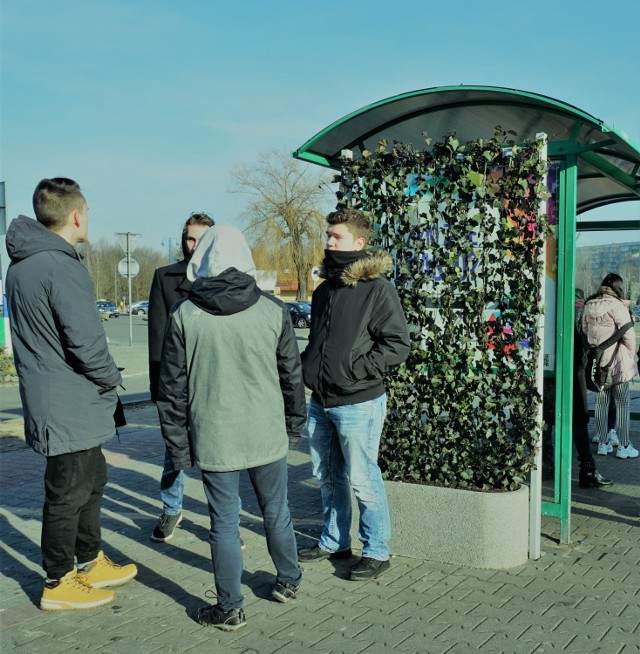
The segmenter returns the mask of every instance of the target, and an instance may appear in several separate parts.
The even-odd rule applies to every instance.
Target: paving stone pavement
[[[324,562],[305,565],[303,586],[297,599],[283,606],[270,598],[275,571],[268,555],[256,501],[246,477],[241,484],[243,507],[241,534],[247,545],[243,586],[248,626],[231,634],[198,625],[191,616],[198,607],[212,602],[213,580],[207,535],[208,521],[202,485],[196,470],[188,471],[185,489],[185,518],[170,544],[156,544],[149,537],[159,512],[158,484],[163,457],[163,446],[153,405],[127,406],[128,426],[104,448],[109,467],[109,481],[103,501],[103,536],[105,552],[117,562],[135,561],[140,566],[137,579],[116,590],[116,602],[103,608],[79,612],[42,612],[37,608],[43,584],[39,547],[44,460],[15,439],[0,453],[0,542],[2,546],[0,588],[0,651],[26,654],[75,652],[126,653],[174,652],[368,654],[391,653],[464,654],[470,652],[542,653],[553,652],[620,654],[640,651],[640,459],[621,461],[611,457],[598,457],[599,470],[617,482],[611,489],[581,491],[573,482],[572,544],[558,544],[559,523],[554,519],[543,519],[542,558],[510,570],[479,570],[394,556],[389,573],[366,584],[347,581],[349,562]],[[307,546],[319,531],[321,520],[319,491],[311,474],[306,441],[290,453],[290,501],[299,542]],[[638,423],[633,422],[631,439],[640,442]]]

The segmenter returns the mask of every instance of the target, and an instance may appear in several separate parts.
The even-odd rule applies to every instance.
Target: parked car
[[[295,327],[302,328],[306,328],[310,327],[311,321],[311,305],[306,302],[285,302],[290,314]]]
[[[96,301],[96,307],[100,315],[103,320],[107,320],[111,317],[119,317],[120,313],[117,306],[113,302],[105,301]]]
[[[148,313],[149,301],[140,301],[135,303],[132,303],[131,307],[131,311],[132,315],[147,315]]]

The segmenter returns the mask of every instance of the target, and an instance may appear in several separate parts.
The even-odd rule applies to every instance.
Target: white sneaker
[[[616,457],[621,459],[634,458],[638,457],[639,451],[633,447],[633,445],[629,442],[627,446],[625,447],[618,446],[616,453]]]
[[[600,455],[605,456],[610,453],[613,452],[613,448],[611,444],[609,443],[599,443],[598,446],[597,450],[597,454]],[[627,457],[622,457],[625,458]]]
[[[592,437],[591,442],[595,444],[599,443],[599,436],[597,434]]]
[[[618,447],[620,443],[619,444],[619,440],[615,427],[608,432],[607,437],[607,442],[611,444],[614,447]]]

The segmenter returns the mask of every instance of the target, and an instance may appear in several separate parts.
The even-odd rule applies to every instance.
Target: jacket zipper
[[[327,329],[320,351],[320,358],[318,382],[318,387],[319,395],[324,405],[325,399],[323,385],[324,387],[323,380],[324,356],[326,344],[329,336],[331,324],[331,319],[332,305],[335,292],[335,289],[330,289],[327,305],[327,317],[326,321]]]

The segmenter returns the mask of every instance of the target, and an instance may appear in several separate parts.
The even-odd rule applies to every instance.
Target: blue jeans
[[[240,471],[216,472],[201,470],[211,521],[209,536],[218,603],[224,611],[242,607],[241,580],[243,561],[238,530],[239,510],[238,498]],[[276,570],[278,581],[299,586],[302,576],[298,563],[296,542],[288,504],[287,491],[288,476],[286,456],[276,462],[248,469],[248,473],[255,492],[263,518],[268,550]]]
[[[387,560],[389,556],[388,542],[391,536],[390,521],[387,500],[380,469],[377,462],[380,439],[386,411],[386,394],[376,399],[356,404],[328,408],[324,408],[312,398],[309,405],[307,427],[310,439],[310,450],[313,473],[319,481],[322,496],[324,525],[319,542],[320,548],[331,553],[350,548],[350,530],[352,514],[350,488],[354,491],[360,513],[358,538],[363,544],[363,556],[379,560]]]
[[[179,515],[182,510],[184,491],[184,470],[176,471],[173,470],[170,458],[167,450],[165,448],[165,456],[160,485],[161,489],[160,493],[163,506],[163,514],[170,515]],[[239,513],[242,511],[242,502],[240,497],[238,496]]]
[[[163,513],[169,515],[179,515],[182,509],[184,490],[184,470],[174,471],[169,456],[168,452],[165,447],[165,453],[164,464],[160,484],[160,495],[163,507]]]

